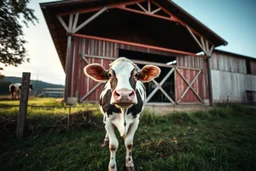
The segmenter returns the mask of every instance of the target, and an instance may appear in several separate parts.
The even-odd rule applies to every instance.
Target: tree
[[[28,28],[28,23],[35,25],[35,21],[38,22],[37,18],[34,14],[34,10],[27,7],[30,0],[0,0],[0,62],[6,66],[10,65],[17,66],[25,61],[29,62],[29,58],[26,57],[26,50],[25,46],[26,41],[23,36],[24,34],[22,28],[22,21]],[[4,69],[0,67],[0,71]],[[0,75],[1,77],[1,72]]]

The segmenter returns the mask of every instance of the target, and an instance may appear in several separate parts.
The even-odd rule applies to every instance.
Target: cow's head
[[[93,64],[87,65],[84,69],[85,74],[94,80],[98,82],[105,82],[109,81],[110,86],[112,91],[112,95],[111,99],[110,104],[116,105],[118,107],[123,108],[127,108],[134,104],[137,104],[137,99],[135,91],[137,81],[148,82],[152,80],[160,74],[160,70],[157,66],[151,65],[146,65],[139,71],[134,63],[127,58],[121,57],[114,61],[110,66],[109,70],[107,70],[99,64],[95,63]]]

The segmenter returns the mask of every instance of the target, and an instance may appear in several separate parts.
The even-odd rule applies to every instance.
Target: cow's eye
[[[111,75],[113,74],[109,73],[107,74],[108,78],[111,78],[113,76]]]
[[[139,77],[139,73],[135,73],[136,74],[134,75],[137,79]]]

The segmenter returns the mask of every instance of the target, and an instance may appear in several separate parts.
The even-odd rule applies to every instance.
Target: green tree
[[[34,10],[27,7],[30,0],[0,0],[0,62],[6,66],[10,65],[17,66],[25,61],[29,62],[29,58],[26,57],[26,50],[25,46],[26,41],[23,36],[24,34],[22,28],[22,24],[23,22],[27,28],[29,23],[35,25],[35,21],[38,22],[37,18],[34,14]],[[4,69],[0,67],[0,71]],[[0,76],[2,76],[1,74],[0,72]]]

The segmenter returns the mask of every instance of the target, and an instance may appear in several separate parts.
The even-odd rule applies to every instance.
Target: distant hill
[[[44,88],[64,88],[64,85],[54,84],[41,81],[37,80],[30,80],[30,82],[33,86],[34,90],[30,92],[30,94],[37,95],[41,93]],[[12,83],[21,83],[21,78],[19,77],[5,77],[2,79],[0,79],[0,95],[5,95],[10,94],[9,91],[9,85]]]

